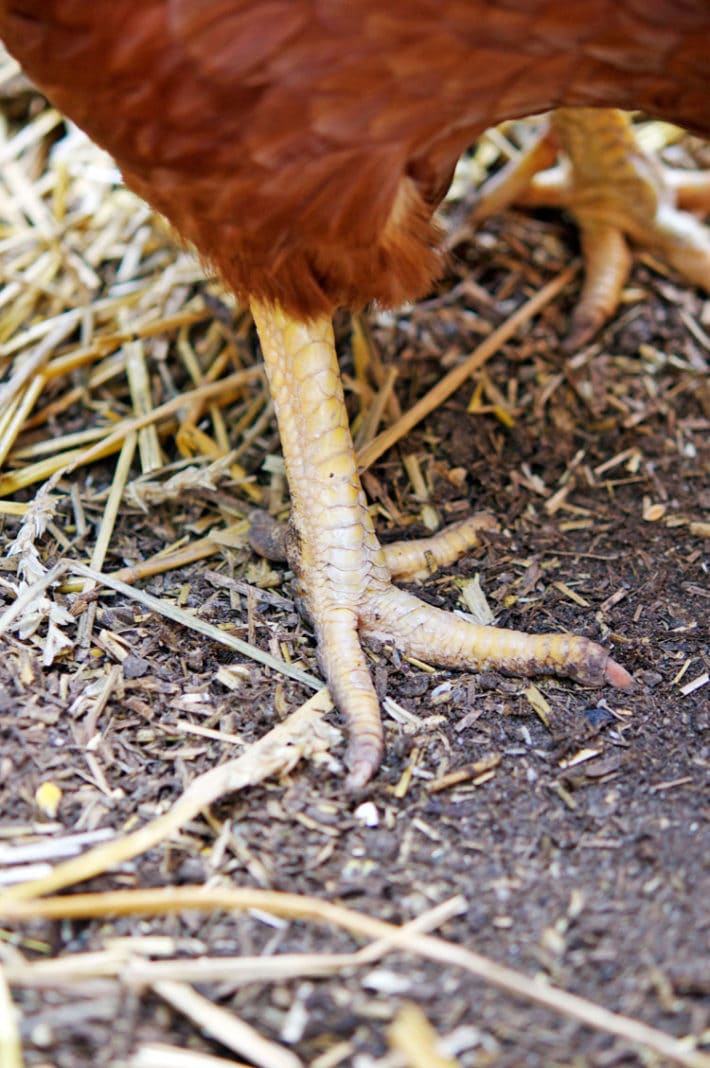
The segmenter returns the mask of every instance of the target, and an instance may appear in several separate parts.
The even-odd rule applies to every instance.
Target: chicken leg
[[[526,152],[483,186],[472,218],[477,223],[514,201],[530,207],[550,206],[568,209],[579,226],[586,277],[565,346],[570,351],[586,343],[615,312],[632,260],[625,237],[661,255],[686,281],[710,291],[710,231],[689,212],[710,210],[710,172],[688,172],[663,166],[638,146],[628,114],[614,109],[561,108],[552,113],[546,129]],[[562,164],[552,167],[560,146],[567,157]]]
[[[308,322],[292,319],[281,308],[252,301],[252,312],[257,326],[278,421],[292,505],[289,561],[296,575],[304,608],[315,629],[320,663],[334,699],[349,728],[347,787],[357,791],[374,775],[383,754],[383,737],[378,701],[359,639],[375,638],[391,642],[406,653],[447,667],[477,670],[490,667],[512,675],[552,674],[570,676],[590,685],[631,686],[631,676],[598,645],[585,638],[562,634],[531,635],[472,624],[424,603],[393,585],[386,557],[377,539],[357,470],[330,321],[327,316]]]

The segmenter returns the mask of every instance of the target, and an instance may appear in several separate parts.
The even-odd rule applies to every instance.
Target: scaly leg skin
[[[550,206],[568,209],[579,225],[586,277],[565,346],[570,351],[586,343],[615,312],[632,261],[625,238],[662,256],[686,281],[710,291],[710,231],[689,212],[710,211],[710,172],[688,172],[667,168],[639,148],[627,113],[613,109],[562,108],[552,113],[548,127],[519,159],[484,184],[472,218],[477,223],[513,201],[532,207]],[[560,146],[567,157],[563,164],[546,169]]]
[[[430,577],[440,568],[454,563],[467,552],[480,544],[479,531],[497,530],[497,524],[493,517],[486,513],[476,513],[463,520],[451,524],[443,530],[429,537],[382,546],[386,566],[391,578],[409,581]],[[277,520],[268,513],[260,509],[254,509],[249,516],[248,540],[253,550],[266,559],[282,563],[288,561],[290,528],[289,524]]]
[[[257,326],[278,421],[292,505],[289,561],[297,577],[300,597],[315,630],[320,663],[334,700],[349,728],[347,788],[356,791],[363,787],[377,770],[384,748],[378,701],[359,639],[389,641],[408,654],[447,667],[475,670],[490,668],[512,675],[554,674],[572,677],[595,687],[607,683],[626,688],[632,684],[631,676],[598,645],[585,638],[568,635],[532,635],[473,624],[424,603],[393,585],[387,559],[377,540],[356,467],[330,319],[324,317],[307,324],[289,317],[279,308],[252,302],[252,312]],[[420,564],[432,550],[428,542],[413,553]],[[462,536],[458,529],[452,537],[452,545]]]

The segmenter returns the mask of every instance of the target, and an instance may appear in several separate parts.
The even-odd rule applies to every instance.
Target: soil
[[[707,554],[710,304],[644,257],[636,262],[621,311],[592,345],[570,359],[560,346],[578,285],[573,285],[485,367],[486,387],[469,412],[475,382],[466,385],[373,467],[364,479],[384,541],[427,533],[401,456],[419,456],[432,503],[445,522],[484,508],[495,514],[501,527],[457,564],[415,588],[431,603],[458,608],[459,581],[478,575],[498,624],[531,631],[568,629],[602,641],[637,679],[634,691],[589,690],[569,682],[423,670],[384,648],[371,651],[377,688],[411,714],[400,722],[385,715],[387,746],[383,767],[363,797],[349,798],[332,762],[301,763],[291,774],[226,799],[174,839],[82,887],[93,890],[223,882],[308,894],[400,924],[457,894],[467,907],[437,933],[504,964],[671,1033],[710,1045],[708,750],[710,719]],[[253,742],[309,697],[310,690],[105,590],[97,602],[91,641],[44,668],[41,641],[10,635],[0,665],[0,834],[6,843],[53,840],[102,827],[124,832],[165,810],[196,776],[236,754],[219,732]],[[367,1067],[403,1063],[388,1051],[388,1027],[406,1001],[416,1002],[462,1066],[628,1066],[664,1063],[613,1037],[511,996],[454,968],[393,952],[383,962],[322,979],[200,987],[202,992],[311,1064]],[[557,215],[510,212],[475,234],[462,230],[447,275],[430,299],[394,315],[371,312],[366,319],[386,365],[397,364],[397,396],[405,409],[453,363],[576,254],[575,230]],[[142,1043],[161,1042],[240,1060],[156,996],[105,977],[55,988],[14,990],[27,1066],[127,1065]],[[350,951],[356,943],[337,928],[264,916],[191,913],[176,916],[10,924],[2,933],[4,960],[58,958],[105,947],[115,938],[163,937],[163,952],[176,957]],[[141,587],[293,659],[318,675],[311,633],[295,609],[291,577],[282,565],[260,563],[244,548],[145,581]],[[196,493],[145,510],[122,506],[103,569],[109,572],[156,553],[229,501],[244,507],[239,488],[226,484],[202,497]],[[87,517],[88,533],[62,541],[55,532],[71,514],[70,485],[58,520],[40,542],[45,566],[63,554],[85,560],[114,466],[105,460],[72,476]],[[276,448],[272,422],[239,461],[266,485],[263,461]],[[492,771],[436,792],[429,786],[448,772],[495,755]],[[230,580],[263,581],[284,599],[247,602]],[[56,816],[44,811],[37,790],[50,781],[62,790]],[[344,370],[353,375],[349,323],[338,328]],[[217,680],[220,667],[243,665],[238,691]],[[90,411],[68,410],[61,433],[89,424]],[[179,726],[185,721],[216,733],[194,736]],[[15,537],[19,521],[5,518],[3,539]],[[130,654],[112,656],[116,637]],[[112,671],[106,702],[96,701]],[[0,586],[0,609],[13,598]]]

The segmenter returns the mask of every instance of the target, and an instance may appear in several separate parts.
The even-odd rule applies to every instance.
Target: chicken
[[[379,766],[384,745],[378,703],[360,640],[382,638],[418,657],[449,667],[494,668],[509,674],[565,674],[591,685],[631,686],[631,676],[597,644],[572,635],[528,635],[470,624],[427,605],[393,586],[389,562],[377,540],[358,475],[330,323],[334,308],[376,301],[387,307],[424,295],[440,268],[439,233],[434,216],[459,156],[481,131],[502,119],[560,107],[637,107],[703,132],[708,130],[710,11],[706,0],[604,0],[592,5],[561,5],[555,0],[409,0],[93,0],[0,0],[0,33],[7,46],[47,95],[116,158],[128,184],[168,218],[252,308],[274,399],[292,502],[290,559],[317,639],[320,662],[332,694],[349,727],[349,788],[361,789]]]

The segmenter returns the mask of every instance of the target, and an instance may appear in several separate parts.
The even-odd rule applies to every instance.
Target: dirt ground
[[[634,692],[592,691],[562,680],[524,680],[422,669],[384,648],[370,653],[378,691],[388,698],[386,760],[364,797],[352,799],[342,790],[342,739],[330,755],[222,800],[175,837],[81,887],[100,890],[207,884],[283,890],[342,904],[398,925],[459,894],[466,906],[435,933],[528,976],[530,987],[545,980],[613,1011],[710,1048],[708,757],[709,685],[707,552],[710,304],[644,257],[636,262],[621,311],[595,342],[569,358],[559,346],[579,284],[575,281],[471,380],[371,468],[364,479],[383,541],[424,534],[423,505],[401,459],[418,456],[429,501],[444,522],[483,508],[495,514],[501,527],[458,563],[415,588],[426,601],[455,609],[463,581],[478,575],[498,624],[528,630],[571,630],[603,641],[638,680]],[[12,848],[57,848],[72,834],[129,831],[166,810],[196,776],[237,755],[310,697],[312,690],[106,589],[95,602],[93,626],[80,637],[81,621],[63,625],[70,642],[48,667],[41,662],[47,632],[4,634],[0,678],[0,856],[10,865]],[[451,1065],[593,1068],[671,1063],[625,1041],[512,995],[449,964],[394,950],[373,964],[344,968],[329,977],[199,983],[200,992],[314,1068],[412,1065],[393,1049],[390,1026],[407,1002],[418,1005],[442,1039]],[[0,951],[19,1016],[25,1065],[59,1068],[175,1063],[137,1059],[139,1050],[157,1042],[244,1062],[152,990],[101,972],[35,985],[12,981],[13,966],[132,945],[132,957],[183,959],[281,953],[349,953],[361,943],[332,924],[282,920],[256,909],[243,913],[186,911],[175,915],[0,923]],[[461,229],[447,275],[430,299],[396,314],[368,313],[367,322],[385,366],[397,366],[396,395],[404,409],[578,253],[574,228],[557,214],[509,212],[475,233]],[[291,578],[283,566],[259,561],[242,541],[203,561],[144,580],[140,587],[319,675],[310,632],[295,610]],[[243,486],[227,478],[202,493],[198,487],[145,509],[123,500],[101,570],[111,573],[243,513],[250,502]],[[116,468],[108,458],[59,481],[57,510],[37,546],[45,568],[61,557],[88,561]],[[283,506],[274,418],[266,419],[238,458],[245,472]],[[241,353],[258,360],[256,338],[214,286],[198,280],[185,285],[189,297],[238,336]],[[78,398],[22,441],[85,430],[103,411],[78,370]],[[151,378],[161,403],[175,336],[166,336],[147,351]],[[337,330],[353,416],[359,409],[349,321]],[[14,603],[15,556],[0,560],[0,612]],[[701,145],[669,150],[678,161],[710,159]],[[6,549],[19,531],[22,518],[3,516],[2,538]],[[488,761],[447,787],[442,776],[477,761]],[[203,320],[187,331],[197,349],[208,327]],[[57,590],[54,600],[69,610],[77,592]],[[101,268],[102,293],[116,281],[110,263]],[[180,458],[171,437],[161,443],[168,462]],[[11,495],[31,502],[35,486]],[[190,385],[184,372],[175,370],[175,386]],[[127,404],[126,386],[111,386]]]

